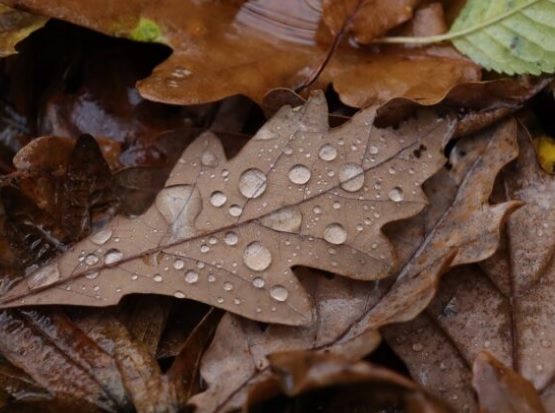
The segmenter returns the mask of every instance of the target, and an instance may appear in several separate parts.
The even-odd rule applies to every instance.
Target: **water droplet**
[[[237,244],[238,242],[238,236],[235,232],[229,231],[231,232],[227,232],[224,236],[224,241],[227,245],[232,246]]]
[[[288,297],[289,293],[287,289],[284,287],[280,285],[276,285],[270,288],[270,296],[277,301],[282,302],[286,301]]]
[[[239,217],[242,213],[243,210],[241,206],[237,205],[233,204],[235,205],[231,205],[228,210],[229,214],[234,217]]]
[[[172,72],[172,76],[178,78],[182,78],[187,77],[191,75],[191,71],[181,66],[176,66],[176,67]]]
[[[227,281],[223,283],[223,288],[225,291],[229,291],[233,290],[233,284],[231,282],[227,282]]]
[[[90,265],[95,265],[99,260],[97,256],[93,254],[88,254],[85,258],[85,264]]]
[[[318,215],[319,214],[323,213],[322,212],[322,208],[320,206],[316,206],[313,208],[313,212]]]
[[[337,156],[337,151],[335,147],[329,144],[326,144],[321,147],[319,152],[319,156],[322,160],[327,161],[333,161]]]
[[[233,300],[235,305],[239,305],[241,304],[241,300],[238,298],[234,298],[234,300]]]
[[[239,189],[242,195],[249,199],[256,198],[262,195],[266,188],[266,176],[261,170],[253,168],[254,169],[249,169],[242,173],[239,179]]]
[[[216,155],[209,151],[205,151],[202,156],[201,159],[201,164],[205,166],[211,167],[215,167],[218,166],[219,162],[217,157],[216,156]]]
[[[227,201],[227,197],[223,192],[219,191],[214,191],[210,196],[210,203],[215,207],[219,207],[223,206],[226,202]]]
[[[214,236],[210,236],[208,239],[208,242],[210,245],[214,245],[218,243],[218,239]]]
[[[324,231],[324,239],[330,243],[335,244],[341,244],[345,242],[347,235],[346,231],[342,225],[338,223],[334,223],[327,226]]]
[[[218,303],[221,304],[225,301],[224,300],[222,297],[218,297],[217,300]]]
[[[351,192],[355,192],[359,190],[363,187],[365,178],[362,167],[356,164],[347,164],[341,167],[338,175],[341,186],[345,191]]]
[[[416,352],[418,352],[422,351],[424,347],[423,346],[421,343],[416,343],[412,345],[412,350]]]
[[[369,153],[374,155],[378,153],[379,151],[378,147],[372,145],[372,146],[369,147]]]
[[[167,78],[169,79],[165,79],[165,83],[168,87],[175,88],[179,87],[179,82],[174,79]]]
[[[135,273],[133,273],[130,277],[132,281],[134,281],[138,279],[138,275]]]
[[[109,249],[104,256],[104,261],[107,265],[115,263],[123,259],[123,254],[120,250],[116,249]]]
[[[207,277],[207,281],[210,283],[214,283],[216,280],[216,278],[214,274],[209,274]]]
[[[288,175],[291,182],[299,185],[306,184],[310,180],[311,174],[310,169],[303,165],[297,164],[291,168]]]
[[[104,244],[111,238],[112,234],[112,230],[107,228],[99,231],[93,234],[89,237],[90,241],[97,245],[102,245]]]
[[[257,277],[253,279],[253,286],[257,288],[263,288],[265,284],[265,280],[264,279],[260,277]]]
[[[403,190],[399,187],[394,187],[389,193],[388,195],[391,200],[395,202],[400,202],[403,200],[404,196]]]
[[[176,259],[173,264],[173,267],[177,270],[179,270],[183,269],[185,264],[183,260],[179,259]]]
[[[199,275],[196,271],[190,270],[185,273],[185,281],[190,284],[193,284],[197,282],[199,277]]]
[[[174,293],[174,297],[181,299],[185,298],[187,296],[181,291],[175,291]]]
[[[396,174],[396,169],[394,167],[390,167],[388,170],[389,174],[394,175]]]
[[[153,280],[156,282],[161,282],[163,281],[163,277],[159,274],[155,274],[153,277]]]
[[[283,208],[265,217],[260,220],[261,224],[277,231],[288,232],[293,232],[300,229],[302,222],[302,214],[299,208],[295,206]]]
[[[293,149],[289,146],[285,146],[283,149],[283,153],[286,155],[291,155],[293,153]]]
[[[99,276],[100,272],[99,271],[95,271],[93,272],[89,272],[85,274],[85,278],[91,280],[95,279]]]
[[[272,259],[272,255],[269,249],[260,242],[256,241],[249,244],[245,249],[243,255],[243,259],[246,266],[252,270],[260,272],[265,270],[271,265]]]
[[[210,247],[208,245],[204,244],[202,244],[200,248],[201,253],[206,253],[210,251]]]

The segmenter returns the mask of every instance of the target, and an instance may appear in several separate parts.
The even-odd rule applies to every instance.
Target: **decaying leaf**
[[[470,366],[481,350],[486,350],[532,383],[539,393],[547,411],[553,410],[555,403],[553,380],[555,369],[551,349],[555,340],[555,330],[551,322],[553,315],[553,245],[551,234],[553,223],[553,177],[542,171],[536,161],[533,148],[524,132],[520,129],[519,142],[521,154],[517,161],[503,176],[503,198],[519,199],[527,203],[511,216],[506,226],[505,239],[499,252],[479,266],[466,266],[445,277],[436,297],[425,313],[412,322],[392,327],[386,334],[389,342],[406,362],[415,378],[426,376],[429,389],[438,394],[450,395],[452,403],[461,409],[465,407],[476,412],[470,381]],[[461,149],[470,155],[469,146]]]
[[[454,129],[454,123],[429,114],[407,122],[396,130],[372,127],[376,108],[369,108],[354,116],[351,122],[332,130],[327,127],[327,110],[324,96],[318,92],[303,108],[285,108],[264,126],[234,159],[226,161],[221,145],[214,135],[204,134],[187,148],[153,206],[144,214],[135,218],[117,218],[100,231],[75,246],[59,259],[37,271],[3,297],[3,306],[56,303],[99,306],[116,303],[124,293],[153,292],[198,300],[256,320],[297,325],[310,322],[311,300],[291,271],[292,266],[303,265],[330,271],[355,279],[368,280],[383,278],[395,272],[396,264],[389,243],[380,230],[385,223],[415,215],[425,206],[426,200],[419,186],[444,163],[441,147]]]
[[[4,5],[0,5],[0,57],[4,57],[11,54],[16,53],[15,45],[25,38],[31,33],[41,28],[46,22],[48,18],[12,9]]]

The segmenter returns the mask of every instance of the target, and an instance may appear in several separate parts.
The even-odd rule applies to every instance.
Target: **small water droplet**
[[[202,244],[200,248],[201,253],[206,253],[210,251],[210,247],[208,245],[204,244]]]
[[[374,155],[378,153],[379,151],[378,147],[372,145],[372,146],[369,147],[369,153]]]
[[[223,288],[225,291],[229,291],[233,290],[233,284],[231,282],[227,282],[227,281],[223,283]]]
[[[183,260],[179,259],[176,259],[173,264],[173,267],[177,270],[183,269],[185,264]]]
[[[175,291],[174,293],[174,297],[181,299],[185,298],[187,296],[181,291]]]
[[[239,305],[241,304],[241,300],[238,298],[234,298],[234,300],[233,300],[235,305]]]
[[[197,282],[199,277],[199,275],[196,271],[190,270],[185,273],[185,281],[190,284],[193,284]]]
[[[201,164],[205,166],[212,167],[217,167],[219,163],[218,159],[215,154],[209,151],[205,151],[201,157]]]
[[[222,304],[224,301],[225,300],[221,297],[218,297],[217,299],[217,303]]]
[[[400,202],[403,200],[404,196],[403,190],[399,187],[394,187],[389,193],[388,195],[389,199],[395,202]]]
[[[95,265],[99,261],[98,257],[94,254],[88,254],[85,258],[85,264],[90,265]]]
[[[347,233],[345,229],[340,223],[334,223],[327,226],[324,231],[324,239],[330,243],[335,244],[341,244],[345,242],[347,237]]]
[[[389,174],[394,175],[396,174],[396,169],[394,167],[390,167],[388,170]]]
[[[135,273],[133,273],[130,277],[132,281],[136,281],[138,279],[138,275]]]
[[[416,352],[418,352],[422,351],[424,347],[423,346],[421,343],[416,343],[412,345],[412,350]]]
[[[219,191],[214,191],[210,196],[210,203],[215,207],[219,207],[223,206],[226,202],[227,201],[227,197],[223,192]]]
[[[259,197],[263,194],[267,186],[266,181],[266,175],[262,171],[258,169],[253,168],[249,169],[242,173],[239,179],[239,189],[242,195],[250,199]]]
[[[318,215],[319,214],[323,213],[322,212],[322,208],[320,206],[316,206],[313,208],[313,212]]]
[[[227,245],[232,246],[237,244],[238,242],[238,236],[235,232],[229,231],[231,232],[227,232],[224,236],[224,241]]]
[[[97,245],[102,245],[104,244],[111,238],[112,234],[112,230],[107,228],[99,231],[93,234],[89,237],[90,241]]]
[[[234,217],[239,217],[242,213],[243,210],[241,206],[237,205],[233,204],[235,205],[231,205],[228,210],[229,214]]]
[[[320,148],[319,155],[320,158],[325,161],[333,161],[337,156],[337,151],[335,147],[329,144],[325,144]]]
[[[545,348],[550,348],[552,344],[550,340],[544,339],[542,339],[541,342],[541,346]]]
[[[282,302],[286,301],[288,297],[289,293],[287,289],[283,286],[279,285],[276,285],[270,288],[270,296],[277,301]]]
[[[153,277],[153,280],[156,282],[161,282],[163,281],[163,277],[159,274],[155,274]]]
[[[107,265],[115,263],[123,259],[123,254],[120,250],[116,249],[109,249],[104,256],[104,261]]]
[[[303,165],[297,164],[290,169],[288,176],[292,183],[300,185],[305,184],[309,181],[311,177],[311,173],[310,169]]]
[[[99,271],[95,271],[93,272],[88,272],[85,274],[85,278],[91,280],[95,279],[99,276],[100,272]]]
[[[191,71],[181,66],[176,66],[174,70],[172,72],[172,76],[178,78],[182,78],[187,77],[191,75]]]
[[[207,281],[210,283],[214,283],[216,280],[216,278],[214,274],[209,274],[207,277]]]
[[[333,208],[336,209],[340,209],[341,207],[341,203],[337,201],[336,200],[333,204]]]
[[[271,265],[272,259],[272,255],[269,249],[261,243],[257,241],[249,243],[245,249],[243,253],[243,258],[245,265],[249,268],[254,271],[260,272],[265,270]]]
[[[263,288],[265,284],[265,280],[264,279],[260,277],[257,277],[253,279],[253,286],[257,288]]]
[[[289,207],[286,207],[274,212],[269,215],[264,217],[260,220],[261,224],[276,231],[289,232],[293,232],[299,230],[301,226],[303,217],[299,207],[293,206]]]
[[[362,167],[359,165],[351,163],[342,166],[340,170],[338,175],[341,186],[345,191],[351,192],[355,192],[359,190],[363,187],[365,178]]]
[[[286,155],[291,155],[293,153],[293,149],[289,146],[285,146],[283,149],[283,153]]]
[[[177,80],[169,78],[167,78],[166,80],[165,78],[165,83],[168,87],[172,88],[176,88],[179,87],[179,82]]]

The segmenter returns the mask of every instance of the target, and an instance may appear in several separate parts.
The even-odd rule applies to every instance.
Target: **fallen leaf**
[[[75,246],[57,260],[37,271],[2,298],[3,305],[62,303],[96,306],[114,304],[125,294],[136,292],[157,293],[192,298],[261,321],[299,325],[310,321],[310,299],[291,271],[291,266],[302,265],[329,270],[354,279],[369,280],[383,278],[394,272],[396,266],[389,243],[379,230],[385,223],[413,215],[422,209],[427,201],[418,186],[445,162],[440,149],[455,128],[453,122],[436,118],[433,114],[409,121],[396,130],[371,127],[376,108],[365,109],[339,128],[328,130],[326,103],[322,94],[315,94],[303,108],[285,108],[264,126],[235,158],[226,162],[219,140],[210,134],[204,134],[187,148],[153,206],[142,216],[135,218],[118,217],[100,231]],[[287,200],[282,197],[283,190],[288,192]]]
[[[35,15],[21,11],[14,10],[4,5],[0,5],[0,57],[4,57],[17,52],[14,46],[33,32],[41,28],[45,24],[48,19],[46,17]]]
[[[551,348],[555,340],[555,331],[552,327],[552,255],[554,246],[550,236],[553,220],[552,195],[553,177],[542,171],[535,159],[534,149],[524,131],[519,129],[520,158],[503,175],[501,192],[504,198],[519,199],[527,203],[508,219],[504,241],[499,252],[481,265],[481,269],[475,266],[466,266],[445,277],[437,296],[424,315],[413,322],[396,326],[385,332],[389,342],[405,361],[415,378],[426,377],[427,388],[437,394],[450,394],[454,405],[476,411],[470,381],[470,366],[480,351],[485,350],[532,383],[539,393],[547,411],[552,410],[555,405],[555,393],[552,382],[555,366],[551,356]],[[419,351],[413,351],[416,343]]]
[[[505,412],[526,413],[546,413],[538,394],[531,383],[518,374],[495,359],[492,355],[487,352],[480,352],[473,364],[473,385],[479,398],[480,411],[483,413],[493,413],[501,411]]]

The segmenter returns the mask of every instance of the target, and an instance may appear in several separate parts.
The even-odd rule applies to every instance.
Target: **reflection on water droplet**
[[[345,229],[340,223],[334,223],[327,226],[324,231],[324,239],[330,243],[335,244],[341,244],[345,242],[347,237],[347,233]]]
[[[303,165],[297,164],[291,168],[288,175],[291,182],[299,185],[306,184],[310,180],[311,174],[310,169]]]
[[[215,167],[218,166],[219,162],[217,157],[216,156],[216,155],[209,151],[205,151],[202,156],[201,159],[201,164],[205,166],[211,167]]]
[[[261,170],[253,168],[254,169],[249,169],[242,173],[239,180],[239,189],[242,195],[249,199],[256,198],[262,195],[266,188],[266,176]]]
[[[271,265],[272,261],[272,255],[269,249],[260,242],[256,241],[249,244],[245,249],[243,255],[243,259],[246,266],[252,270],[260,272],[265,270]]]
[[[107,265],[115,263],[119,261],[123,258],[123,254],[120,250],[116,249],[109,249],[104,256],[104,261]]]
[[[224,241],[227,245],[232,246],[237,244],[238,242],[238,236],[235,232],[231,231],[229,232],[227,232],[224,237]]]
[[[401,202],[403,199],[404,198],[404,194],[401,188],[399,187],[394,187],[389,193],[388,195],[391,200],[395,202]]]
[[[185,264],[184,265],[184,261],[180,259],[176,259],[173,264],[173,267],[177,270],[183,269]]]
[[[374,155],[378,153],[379,151],[378,147],[374,146],[370,146],[369,149],[369,153]]]
[[[153,280],[156,282],[161,282],[163,281],[163,277],[159,274],[155,274],[153,277]]]
[[[99,260],[97,256],[93,254],[88,254],[85,258],[85,264],[90,265],[95,265]]]
[[[182,299],[186,297],[186,295],[181,291],[175,291],[174,293],[174,297]]]
[[[260,277],[257,277],[253,279],[253,286],[257,288],[263,288],[265,284],[265,280],[264,279]]]
[[[227,200],[227,197],[223,192],[219,191],[214,191],[210,196],[210,203],[215,207],[220,207],[224,205]]]
[[[227,281],[223,283],[223,288],[225,291],[229,291],[233,290],[233,284],[231,282],[227,282]]]
[[[196,271],[190,270],[185,273],[185,281],[190,284],[196,283],[198,281],[199,275]]]
[[[295,206],[283,208],[261,219],[261,223],[265,226],[273,229],[277,231],[289,232],[293,232],[299,230],[301,226],[302,222],[302,214],[299,208]]]
[[[288,290],[284,287],[280,285],[276,285],[270,288],[270,296],[277,301],[282,302],[286,301],[288,297]]]
[[[228,210],[229,214],[234,217],[239,217],[242,213],[243,210],[241,206],[237,205],[231,205]]]
[[[93,234],[89,237],[90,241],[97,245],[102,245],[106,243],[110,238],[112,235],[112,230],[107,228],[99,231]]]
[[[319,152],[319,156],[322,160],[327,161],[333,161],[337,156],[337,152],[336,148],[329,144],[326,144],[321,147]]]
[[[350,163],[352,164],[347,164],[341,167],[338,175],[341,186],[345,191],[351,192],[355,192],[359,190],[363,187],[365,178],[362,167],[356,164]]]

